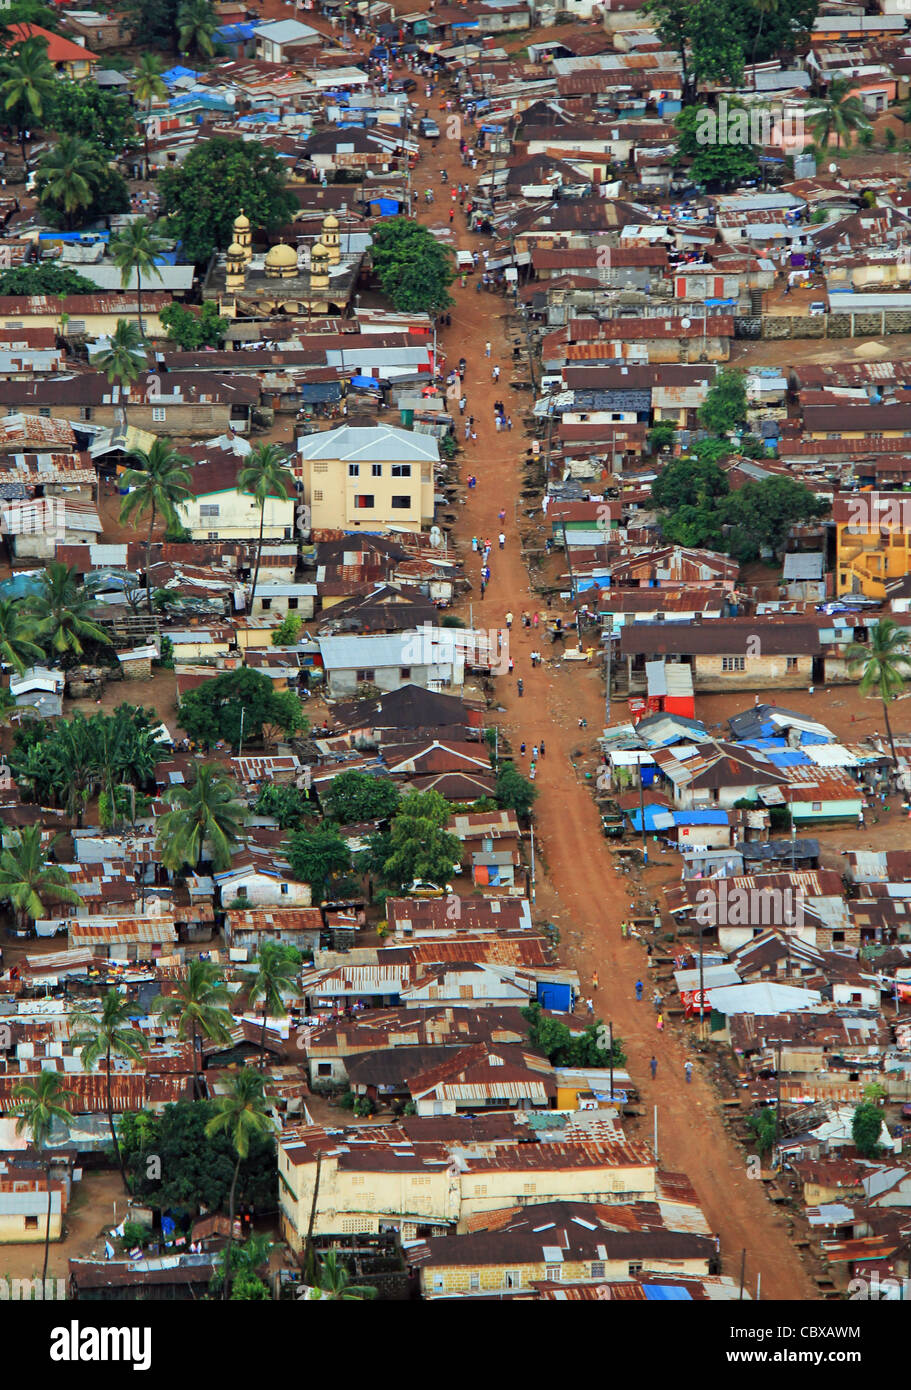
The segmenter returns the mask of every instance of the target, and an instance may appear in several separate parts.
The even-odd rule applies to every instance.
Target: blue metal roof
[[[798,749],[789,748],[779,751],[768,751],[767,756],[773,766],[780,768],[809,765],[811,761],[807,756]]]
[[[665,1286],[648,1284],[642,1286],[647,1301],[692,1301],[692,1296],[688,1288],[681,1285],[673,1285]]]
[[[231,43],[244,41],[253,37],[259,21],[251,21],[225,25],[214,31],[213,38],[217,41]]]

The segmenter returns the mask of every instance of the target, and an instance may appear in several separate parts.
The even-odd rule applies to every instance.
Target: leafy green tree
[[[138,518],[148,513],[149,526],[146,538],[146,591],[149,614],[153,613],[151,585],[151,549],[155,526],[160,517],[169,525],[179,524],[178,507],[191,497],[189,457],[178,453],[166,439],[157,438],[147,451],[133,450],[127,456],[133,463],[120,480],[129,489],[121,505],[120,519],[123,524],[133,516]],[[129,351],[125,343],[121,343],[120,354],[125,361]],[[137,326],[118,321],[118,329],[132,327],[139,333]]]
[[[9,5],[2,10],[2,24],[0,28],[8,33],[13,38],[17,37],[12,26],[23,24],[34,25],[53,33],[61,33],[61,27],[57,12],[54,7],[41,3],[41,0],[9,0]]]
[[[303,625],[303,621],[297,613],[289,612],[277,628],[272,631],[270,640],[273,646],[282,647],[295,645],[298,641]]]
[[[74,1099],[74,1093],[67,1089],[61,1076],[55,1071],[46,1069],[39,1072],[33,1082],[23,1080],[16,1083],[11,1093],[17,1118],[15,1127],[17,1136],[26,1132],[40,1159],[43,1153],[47,1196],[47,1206],[42,1277],[42,1293],[46,1286],[52,1207],[51,1164],[47,1146],[52,1130],[56,1127],[69,1131],[71,1114],[66,1105]]]
[[[520,1012],[529,1025],[529,1040],[532,1047],[543,1054],[556,1066],[610,1067],[612,1055],[614,1067],[623,1067],[627,1061],[621,1038],[610,1039],[609,1030],[599,1021],[591,1024],[580,1034],[574,1034],[567,1024],[545,1013],[539,1004],[533,1003]]]
[[[149,177],[149,124],[153,100],[167,101],[169,95],[167,87],[162,78],[160,61],[154,53],[147,50],[140,53],[133,80],[133,94],[136,101],[146,105],[146,119],[143,125],[146,177]]]
[[[4,665],[11,666],[21,675],[28,665],[41,661],[44,654],[40,646],[33,640],[34,632],[34,622],[22,611],[20,606],[14,601],[0,599],[0,660]]]
[[[132,1007],[116,988],[111,988],[102,997],[100,1015],[86,1011],[74,1017],[73,1046],[81,1050],[82,1066],[91,1073],[101,1060],[105,1062],[105,1087],[107,1116],[117,1162],[120,1169],[125,1191],[130,1192],[127,1172],[114,1121],[111,1081],[112,1077],[112,1057],[136,1062],[149,1048],[148,1040],[138,1028],[133,1026],[130,1015]]]
[[[261,1067],[265,1068],[266,1053],[265,1040],[267,1020],[269,1016],[281,1018],[287,1016],[286,998],[295,991],[301,964],[301,953],[291,944],[267,941],[262,944],[256,962],[256,973],[249,991],[249,1002],[251,1007],[262,1004],[262,1022],[260,1039]]]
[[[735,370],[725,369],[718,373],[708,393],[706,400],[698,412],[701,423],[714,434],[720,437],[735,429],[746,420],[747,410],[746,384],[743,374]]]
[[[647,436],[649,451],[653,454],[659,453],[662,449],[672,447],[676,433],[676,426],[672,421],[663,420],[657,422],[649,431]]]
[[[274,1122],[267,1111],[261,1075],[245,1066],[231,1081],[229,1090],[215,1102],[215,1112],[206,1125],[206,1135],[209,1139],[224,1133],[230,1138],[236,1154],[236,1161],[229,1194],[229,1230],[223,1286],[223,1300],[230,1299],[232,1273],[231,1256],[237,1183],[242,1163],[249,1158],[252,1139],[266,1134],[274,1129]]]
[[[272,681],[258,670],[243,666],[236,671],[226,672],[190,691],[182,698],[178,711],[178,722],[191,738],[208,746],[223,739],[236,748],[243,741],[262,739],[264,727],[276,725],[288,734],[306,730],[307,722],[299,699],[290,692],[276,692]],[[290,701],[280,698],[290,694]]]
[[[710,505],[703,504],[695,506],[686,505],[661,518],[661,529],[662,539],[670,543],[690,548],[704,548],[712,550],[724,550],[724,539],[719,511]]]
[[[877,1157],[881,1150],[879,1141],[882,1130],[882,1112],[879,1106],[865,1100],[855,1107],[852,1119],[852,1139],[859,1155],[864,1158],[872,1159]]]
[[[218,315],[217,307],[213,301],[205,301],[200,308],[186,306],[175,301],[160,310],[159,319],[166,327],[168,340],[184,351],[193,351],[208,347],[216,348],[221,345],[228,327],[228,320]]]
[[[25,132],[43,121],[46,105],[52,97],[56,86],[56,74],[47,56],[47,41],[39,36],[33,36],[15,44],[4,63],[0,80],[0,95],[3,99],[4,108],[16,125],[23,159],[27,165]]]
[[[323,824],[310,829],[302,829],[293,833],[284,850],[296,880],[310,884],[320,900],[328,896],[332,878],[350,870],[352,862],[351,850],[335,825]]]
[[[737,14],[742,30],[744,52],[749,53],[751,64],[774,58],[787,58],[794,53],[796,48],[806,43],[819,8],[818,0],[732,0],[732,7]]]
[[[652,501],[657,508],[673,513],[684,507],[712,506],[729,492],[728,477],[715,462],[702,462],[689,458],[680,458],[666,464],[651,487]]]
[[[185,52],[192,50],[206,57],[211,57],[214,52],[213,35],[218,26],[218,20],[209,0],[184,0],[177,12],[178,38],[181,50]]]
[[[174,982],[169,995],[158,997],[153,1007],[165,1023],[176,1022],[178,1038],[183,1039],[192,1038],[194,1064],[194,1096],[198,1098],[202,1094],[200,1041],[204,1038],[224,1045],[231,1041],[233,1018],[229,1008],[230,996],[221,971],[215,962],[194,959],[189,962],[185,975]]]
[[[8,902],[14,910],[19,929],[24,930],[28,922],[47,917],[46,903],[57,902],[79,907],[84,901],[71,885],[70,877],[60,865],[50,862],[49,856],[54,850],[59,839],[56,835],[46,847],[42,844],[41,826],[37,825],[21,827],[17,834],[0,852],[0,901]]]
[[[870,127],[861,98],[852,94],[855,79],[838,77],[833,77],[829,84],[827,95],[821,102],[819,109],[809,118],[808,127],[816,143],[824,149],[828,148],[833,134],[835,139],[836,148],[850,148],[855,133]]]
[[[334,778],[321,798],[327,814],[344,824],[356,824],[377,819],[385,820],[394,815],[400,803],[400,790],[392,780],[354,771],[340,773]]]
[[[763,1107],[758,1113],[748,1117],[748,1124],[754,1135],[760,1157],[764,1157],[771,1153],[778,1136],[778,1126],[775,1111],[769,1107]]]
[[[195,781],[188,785],[172,786],[164,793],[172,808],[158,819],[157,839],[162,851],[162,864],[174,873],[187,867],[197,869],[202,864],[207,846],[217,873],[229,869],[234,849],[239,844],[247,807],[240,799],[238,785],[215,765],[202,763],[198,766]]]
[[[97,294],[98,290],[94,282],[65,267],[49,264],[24,265],[0,272],[0,296],[30,296],[35,295],[60,296],[90,294]]]
[[[760,171],[758,152],[748,139],[749,113],[745,107],[730,102],[727,126],[719,123],[716,113],[706,106],[688,106],[675,117],[677,132],[677,164],[686,159],[690,161],[690,174],[695,181],[707,185],[716,184],[723,188],[732,187],[757,176]],[[724,133],[725,139],[717,138]]]
[[[146,367],[146,345],[138,326],[124,319],[118,319],[115,329],[111,335],[107,346],[94,356],[93,365],[104,373],[109,384],[118,384],[122,393],[123,419],[125,428],[127,424],[127,404],[130,390]]]
[[[141,35],[144,43],[177,53],[179,36],[178,32],[177,15],[182,0],[123,0],[123,8],[130,16],[137,34]]]
[[[260,511],[260,521],[255,566],[250,595],[250,606],[252,611],[258,581],[263,543],[265,506],[268,499],[286,500],[294,490],[294,480],[285,466],[285,455],[277,445],[263,442],[253,447],[244,466],[239,472],[237,482],[238,489],[253,496]]]
[[[890,617],[882,617],[872,629],[868,646],[858,643],[850,644],[845,655],[855,670],[862,667],[859,689],[864,696],[874,689],[878,692],[882,701],[884,718],[891,750],[893,764],[897,769],[898,763],[889,714],[889,704],[903,693],[905,682],[911,672],[911,656],[907,650],[911,635]]]
[[[538,794],[538,789],[520,773],[513,762],[505,761],[501,765],[497,774],[495,789],[495,797],[500,808],[513,810],[520,816],[527,817]]]
[[[68,134],[61,136],[37,164],[36,187],[39,202],[46,208],[50,207],[62,215],[64,228],[69,229],[76,225],[80,216],[93,204],[95,180],[100,177],[104,161],[99,149],[80,136]]]
[[[158,260],[166,249],[166,242],[147,221],[139,220],[128,222],[109,242],[110,257],[120,272],[122,288],[128,289],[135,275],[137,295],[137,315],[139,330],[143,333],[142,316],[142,276],[161,278]]]
[[[317,1286],[309,1288],[308,1298],[312,1300],[347,1301],[362,1301],[375,1299],[377,1295],[376,1286],[351,1283],[349,1269],[339,1261],[338,1252],[329,1249],[320,1261]]]
[[[194,1214],[203,1208],[211,1212],[225,1209],[230,1189],[235,1158],[229,1138],[222,1134],[207,1138],[204,1129],[216,1110],[210,1100],[196,1100],[170,1104],[139,1133],[136,1124],[145,1117],[124,1116],[118,1128],[132,1178],[133,1193],[156,1206],[184,1210]],[[270,1135],[251,1139],[249,1159],[241,1165],[237,1191],[239,1201],[263,1207],[274,1207],[276,1195],[275,1144]],[[145,1155],[154,1153],[161,1163],[156,1166],[157,1177],[150,1177]]]
[[[692,103],[701,84],[716,83],[737,87],[741,84],[744,67],[743,33],[737,15],[737,4],[729,4],[727,0],[646,0],[644,11],[650,17],[661,41],[676,54],[680,62],[685,105]]]
[[[101,89],[93,82],[58,79],[46,105],[45,124],[60,135],[79,135],[96,147],[101,147],[108,156],[118,157],[138,145],[134,114],[126,98]],[[140,98],[134,85],[134,93],[139,100],[145,100],[144,96]],[[143,54],[139,64],[151,55]]]
[[[41,588],[36,594],[23,601],[23,611],[34,620],[34,635],[49,654],[62,659],[64,664],[82,656],[85,650],[84,643],[91,642],[104,646],[110,644],[110,638],[88,615],[92,602],[87,592],[78,582],[75,571],[62,562],[53,561],[46,566],[40,577]]]
[[[755,558],[764,545],[779,552],[792,526],[821,517],[829,508],[829,504],[815,494],[812,489],[785,477],[775,477],[759,482],[749,482],[726,498],[721,508],[723,522],[732,528],[728,541],[729,552],[743,562]]]
[[[274,152],[253,142],[216,137],[197,144],[180,166],[162,171],[159,181],[163,209],[169,219],[172,230],[181,240],[187,257],[198,263],[206,262],[215,248],[226,249],[231,242],[233,222],[242,206],[254,226],[268,233],[289,221],[297,210],[297,202],[286,186],[285,165]]]
[[[443,885],[448,881],[460,859],[462,847],[458,838],[445,829],[450,815],[449,805],[441,795],[434,791],[420,792],[412,791],[403,796],[390,828],[391,852],[383,868],[384,879],[397,886],[406,887],[416,879]]]
[[[268,1301],[271,1297],[269,1290],[260,1275],[266,1269],[273,1244],[266,1235],[254,1234],[242,1244],[233,1246],[231,1252],[232,1285],[231,1301]],[[220,1294],[227,1265],[227,1251],[222,1251],[216,1262],[216,1271],[210,1286],[213,1293]]]
[[[421,224],[408,218],[396,217],[383,222],[374,228],[371,253],[374,269],[382,290],[391,300],[395,309],[406,312],[439,312],[454,303],[447,290],[455,276],[451,250],[433,237],[430,231]]]
[[[255,804],[256,814],[273,817],[277,821],[281,829],[298,829],[309,819],[318,814],[318,808],[315,802],[295,787],[268,782],[261,790]]]

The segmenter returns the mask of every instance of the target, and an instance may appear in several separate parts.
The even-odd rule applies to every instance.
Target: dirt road
[[[648,973],[644,947],[620,938],[619,924],[630,908],[629,880],[615,871],[587,782],[574,766],[581,750],[590,755],[592,733],[604,718],[603,680],[586,662],[574,667],[532,669],[528,654],[537,647],[550,656],[538,631],[521,627],[521,612],[544,608],[531,588],[519,541],[522,459],[527,443],[520,426],[531,397],[509,387],[512,340],[506,337],[507,300],[477,289],[471,276],[466,289],[455,283],[451,326],[440,340],[451,366],[465,355],[467,410],[476,419],[477,444],[467,443],[461,471],[463,485],[471,472],[479,479],[460,511],[456,532],[474,588],[472,600],[475,627],[503,627],[508,610],[516,617],[509,638],[515,673],[498,679],[499,721],[526,773],[533,744],[544,742],[546,751],[537,763],[537,835],[549,882],[539,885],[537,908],[547,908],[561,930],[561,958],[580,972],[584,994],[593,993],[598,1012],[623,1040],[631,1071],[646,1104],[648,1136],[657,1106],[661,1167],[689,1175],[712,1227],[720,1235],[725,1272],[738,1278],[742,1251],[746,1249],[746,1286],[753,1292],[761,1271],[763,1298],[811,1299],[816,1292],[788,1239],[784,1219],[769,1205],[760,1183],[749,1181],[743,1155],[722,1126],[713,1091],[696,1064],[691,1086],[684,1081],[684,1062],[690,1054],[681,1038],[656,1032],[655,1015],[648,1002],[635,1003],[634,982]],[[417,216],[429,226],[448,221],[451,187],[468,179],[456,142],[442,141],[433,155],[424,154],[414,186],[435,188],[435,204],[418,206]],[[479,598],[480,557],[471,553],[471,535],[492,540],[490,584],[483,602]],[[488,242],[466,233],[464,215],[455,212],[456,246],[480,250]],[[494,400],[501,399],[513,420],[512,432],[498,432],[494,425]],[[649,1079],[649,1058],[659,1059],[656,1081]],[[439,184],[438,168],[447,168],[449,186]],[[600,988],[592,990],[592,971],[598,971]],[[523,739],[528,749],[524,761],[517,752]],[[496,364],[502,369],[498,384],[491,377]],[[505,549],[497,547],[501,528],[506,536]],[[524,681],[524,696],[518,696],[517,678]],[[585,716],[587,731],[577,724]]]

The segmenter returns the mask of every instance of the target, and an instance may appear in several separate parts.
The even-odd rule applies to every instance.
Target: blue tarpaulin
[[[671,1285],[667,1286],[657,1285],[643,1285],[643,1291],[647,1301],[692,1301],[692,1295],[687,1287],[680,1285]]]
[[[357,375],[351,378],[352,386],[371,387],[379,389],[380,385],[380,380],[370,377]]]

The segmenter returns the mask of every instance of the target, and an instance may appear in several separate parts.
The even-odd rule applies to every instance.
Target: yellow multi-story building
[[[848,498],[836,498],[833,507],[833,517],[836,527],[836,591],[839,596],[856,592],[881,601],[886,597],[886,582],[911,574],[911,493],[864,492]]]
[[[298,446],[305,501],[310,509],[310,526],[313,533],[325,530],[408,531],[417,532],[432,525],[434,515],[434,467],[440,457],[435,437],[385,425],[362,428],[347,425],[304,438]]]

